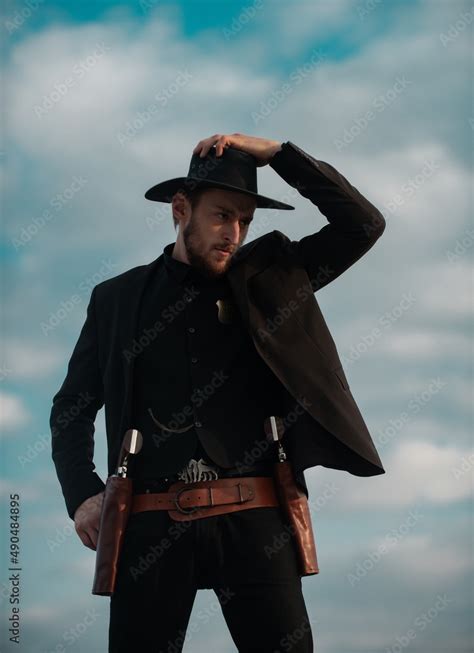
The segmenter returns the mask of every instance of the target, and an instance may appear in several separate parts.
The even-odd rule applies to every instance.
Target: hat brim
[[[238,192],[253,197],[256,201],[256,208],[274,208],[284,210],[294,210],[295,207],[280,201],[258,194],[227,184],[214,181],[209,181],[193,177],[178,177],[160,183],[147,190],[145,194],[145,198],[152,201],[171,203],[173,195],[179,191],[190,191],[197,187],[212,188],[219,188]]]

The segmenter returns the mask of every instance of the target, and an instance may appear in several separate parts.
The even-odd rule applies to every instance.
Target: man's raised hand
[[[216,157],[221,156],[225,148],[230,146],[248,153],[252,155],[256,158],[258,167],[268,164],[275,153],[281,149],[281,144],[279,141],[246,135],[238,133],[232,134],[215,134],[198,142],[193,151],[193,154],[199,154],[202,159],[209,151],[211,147],[216,146]]]

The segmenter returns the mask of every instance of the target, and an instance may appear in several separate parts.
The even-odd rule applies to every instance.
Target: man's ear
[[[182,192],[179,191],[173,195],[172,200],[172,212],[175,229],[176,230],[181,220],[185,219],[189,204],[189,200],[187,198]]]

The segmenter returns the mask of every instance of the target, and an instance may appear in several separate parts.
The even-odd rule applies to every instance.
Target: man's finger
[[[88,543],[89,541],[88,547],[95,551],[96,550],[98,533],[92,529],[89,528],[86,532],[88,539]]]
[[[203,145],[200,155],[201,157],[205,157],[206,156],[213,145],[215,141],[215,139],[213,138],[211,138],[209,144],[205,145]]]
[[[218,156],[218,157],[222,155],[225,148],[227,146],[226,137],[223,136],[217,141],[216,146],[216,156]]]
[[[97,546],[98,534],[98,530],[96,529],[91,529],[88,531],[88,535],[92,545],[91,548],[96,551]]]
[[[77,532],[83,544],[87,547],[93,550],[95,550],[93,543],[90,538],[87,532],[83,530],[78,530]]]
[[[216,153],[218,157],[222,152],[222,146],[219,150],[218,142],[221,141],[224,143],[227,136],[219,134],[215,134],[206,139],[201,140],[196,146],[193,151],[193,153],[197,153],[200,149],[200,157],[202,158],[206,156],[211,148],[216,144]]]
[[[217,136],[218,135],[213,135],[206,139],[203,139],[198,142],[193,151],[193,153],[198,153],[201,149],[201,157],[202,155],[202,151],[205,149],[207,141],[214,142]]]

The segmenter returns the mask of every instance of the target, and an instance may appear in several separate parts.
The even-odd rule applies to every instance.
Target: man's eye
[[[223,212],[220,212],[216,215],[221,216],[222,216],[226,217],[227,215],[227,214]]]
[[[249,220],[243,220],[239,221],[242,222],[247,226],[249,226],[251,221]]]

